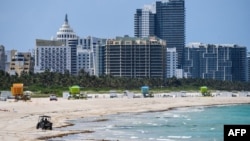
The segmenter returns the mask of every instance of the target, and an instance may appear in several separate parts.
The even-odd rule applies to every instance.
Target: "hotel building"
[[[185,48],[185,63],[184,70],[188,75],[188,77],[196,78],[211,79],[221,80],[238,81],[246,81],[247,71],[247,65],[246,58],[247,54],[246,51],[246,47],[239,46],[237,45],[225,44],[217,45],[213,44],[191,43],[186,47]]]
[[[87,72],[91,75],[99,75],[99,70],[96,66],[96,61],[95,63],[96,57],[96,51],[102,44],[101,39],[95,38],[96,37],[79,38],[72,29],[69,24],[67,14],[65,17],[64,23],[56,34],[56,38],[52,40],[44,40],[36,39],[36,51],[35,56],[36,60],[35,65],[35,72],[42,72],[46,70],[64,73],[67,69],[72,75],[77,75],[79,71],[83,69],[83,70]]]
[[[124,77],[139,78],[146,77],[150,78],[152,77],[165,78],[165,66],[166,46],[166,42],[156,37],[139,38],[124,36],[126,37],[118,37],[115,39],[108,39],[106,44],[105,51],[105,73],[113,76]]]
[[[37,39],[36,41],[35,60],[35,65],[34,70],[35,68],[35,73],[38,73],[46,71],[46,70],[54,72],[58,72],[63,73],[66,71],[72,72],[71,71],[71,49],[69,46],[65,46],[63,42],[62,41],[52,40],[45,40]]]

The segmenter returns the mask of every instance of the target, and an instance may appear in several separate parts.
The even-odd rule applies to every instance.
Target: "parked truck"
[[[11,86],[11,90],[12,96],[14,96],[16,100],[26,100],[24,101],[29,100],[30,100],[30,95],[28,94],[24,94],[23,89],[24,85],[23,87],[23,83],[13,83],[12,88]]]

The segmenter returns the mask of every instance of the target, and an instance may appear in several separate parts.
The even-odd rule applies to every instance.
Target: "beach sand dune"
[[[90,133],[93,131],[60,131],[60,127],[61,128],[72,125],[66,120],[88,117],[93,117],[105,115],[109,114],[113,114],[131,112],[147,112],[167,110],[177,107],[196,106],[202,106],[231,104],[250,103],[250,97],[188,97],[166,98],[139,98],[129,99],[125,97],[121,98],[96,98],[85,100],[70,100],[59,98],[58,101],[51,101],[47,98],[34,98],[28,102],[20,101],[16,102],[12,101],[5,101],[7,102],[0,101],[0,141],[24,141],[45,140],[49,138],[49,137],[62,136],[69,134],[82,133]],[[48,115],[52,117],[53,126],[53,130],[46,130],[36,129],[36,125],[38,121],[38,117],[41,115]]]

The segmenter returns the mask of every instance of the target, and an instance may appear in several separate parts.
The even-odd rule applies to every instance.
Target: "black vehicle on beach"
[[[46,129],[52,130],[52,126],[51,117],[50,116],[42,115],[44,116],[39,116],[38,122],[36,128],[39,129],[40,128],[44,130],[48,130]]]

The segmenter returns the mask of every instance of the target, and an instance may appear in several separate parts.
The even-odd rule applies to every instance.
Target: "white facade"
[[[74,31],[73,30],[70,26],[68,22],[67,14],[66,14],[64,23],[61,27],[57,33],[56,40],[64,41],[65,42],[69,39],[76,39],[78,38]]]
[[[64,24],[60,27],[58,32],[56,33],[56,37],[51,40],[37,40],[35,58],[36,62],[35,63],[35,72],[42,72],[48,70],[62,73],[66,70],[73,74],[77,74],[82,69],[87,72],[91,75],[96,75],[97,71],[95,71],[96,61],[95,63],[96,52],[96,48],[100,44],[98,43],[100,39],[93,37],[79,38],[72,29],[69,24],[67,14],[65,17]]]
[[[82,69],[83,69],[91,75],[95,75],[94,68],[94,60],[95,62],[94,55],[94,45],[98,43],[97,42],[98,39],[94,37],[89,36],[85,38],[80,39],[82,40],[82,42],[81,47],[79,47],[77,48],[78,64],[78,72]]]
[[[41,40],[37,39],[36,41],[35,58],[35,63],[34,72],[36,73],[43,72],[47,70],[54,72],[58,72],[63,73],[67,70],[67,71],[71,72],[71,67],[73,57],[71,52],[71,48],[68,44],[68,40],[74,39],[77,40],[78,38],[71,27],[70,26],[68,22],[67,14],[66,14],[64,23],[59,29],[59,30],[56,34],[56,38],[55,38],[51,40]]]
[[[166,63],[166,77],[169,78],[170,78],[175,76],[176,78],[177,73],[176,73],[178,62],[178,55],[176,49],[177,48],[167,48]]]
[[[134,19],[135,25],[134,29],[135,31],[135,37],[145,37],[154,36],[155,34],[155,17],[156,9],[155,5],[146,5],[142,8],[144,9],[137,9]]]
[[[155,9],[155,5],[145,5],[143,9],[142,9],[141,30],[141,37],[149,37],[149,36],[154,34],[154,19]]]
[[[179,79],[180,77],[180,79],[184,77],[184,74],[183,69],[176,69],[175,76],[177,76],[175,77]],[[187,78],[186,76],[185,78]]]
[[[5,66],[5,72],[8,72],[10,68],[11,58],[11,51],[6,51],[5,53],[6,57]]]
[[[77,66],[78,72],[83,69],[86,73],[87,72],[91,75],[95,74],[94,73],[93,68],[93,56],[92,58],[93,54],[92,56],[93,52],[89,49],[84,49],[80,48],[83,46],[79,46],[77,49]]]
[[[35,53],[35,63],[34,72],[36,73],[43,72],[46,70],[48,70],[54,72],[59,72],[64,73],[67,69],[70,73],[71,63],[71,51],[70,47],[66,46],[62,46],[64,45],[62,43],[56,44],[57,41],[43,40],[37,40],[37,43]],[[47,45],[50,43],[51,43],[51,45]]]
[[[89,37],[79,39],[80,41],[80,43],[77,48],[77,66],[78,72],[82,69],[83,69],[91,75],[94,75],[99,76],[99,56],[99,48],[102,44],[102,39],[94,37],[88,36]]]

